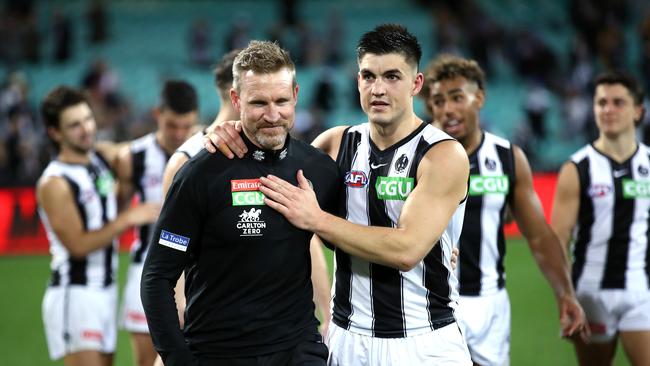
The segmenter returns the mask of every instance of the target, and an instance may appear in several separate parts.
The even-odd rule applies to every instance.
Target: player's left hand
[[[260,178],[261,185],[260,190],[265,196],[264,203],[282,214],[290,223],[299,228],[305,230],[312,231],[320,219],[323,212],[320,208],[314,192],[309,181],[305,178],[302,169],[297,172],[298,187],[282,179],[272,175]]]
[[[573,294],[570,296],[567,295],[562,298],[559,303],[560,318],[560,322],[562,329],[562,336],[566,338],[573,338],[577,337],[586,342],[590,334],[589,328],[584,311]]]

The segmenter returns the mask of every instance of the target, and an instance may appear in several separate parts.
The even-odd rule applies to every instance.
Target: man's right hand
[[[241,121],[226,121],[214,127],[214,129],[205,136],[203,142],[204,147],[211,153],[215,153],[218,150],[229,159],[233,159],[235,154],[240,158],[242,158],[248,150],[243,140],[240,136],[242,129]]]

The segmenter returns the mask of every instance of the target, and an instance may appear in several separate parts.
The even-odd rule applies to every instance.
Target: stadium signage
[[[473,196],[489,194],[502,194],[504,195],[509,193],[509,181],[508,176],[491,176],[471,175],[470,178],[469,191],[469,195]]]
[[[414,178],[406,177],[389,177],[379,176],[375,184],[375,188],[377,192],[377,198],[383,200],[400,200],[404,201],[408,196],[414,187],[415,185]]]

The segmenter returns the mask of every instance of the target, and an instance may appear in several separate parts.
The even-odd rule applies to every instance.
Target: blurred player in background
[[[133,141],[122,149],[117,158],[116,169],[119,186],[119,197],[120,209],[129,207],[135,194],[140,202],[151,202],[159,204],[163,201],[162,191],[163,171],[170,156],[190,135],[198,119],[198,101],[197,94],[193,86],[186,82],[173,80],[165,82],[161,94],[160,104],[154,111],[157,127],[155,131]],[[156,356],[150,336],[140,296],[140,281],[143,263],[148,251],[148,245],[152,231],[151,225],[144,225],[138,228],[138,234],[131,246],[131,261],[128,272],[121,317],[121,324],[124,329],[130,332],[135,364],[139,366],[152,366]]]
[[[644,93],[638,81],[628,74],[614,71],[603,74],[596,79],[593,105],[595,121],[600,134],[595,141],[576,152],[562,167],[559,175],[552,216],[552,225],[567,250],[572,242],[573,264],[573,279],[578,298],[584,309],[591,329],[591,336],[588,341],[576,339],[574,345],[580,364],[585,366],[612,365],[619,337],[631,365],[650,365],[650,148],[636,140],[635,128],[642,121]]]
[[[482,130],[479,121],[479,113],[485,102],[485,73],[475,61],[452,56],[441,56],[432,62],[424,72],[430,95],[427,103],[432,109],[435,124],[462,144],[469,157],[470,165],[469,194],[466,207],[463,228],[459,243],[459,261],[457,270],[459,282],[459,319],[474,363],[482,366],[509,364],[510,320],[510,304],[506,290],[504,261],[505,253],[504,221],[507,207],[511,208],[512,213],[527,241],[537,263],[552,287],[557,301],[563,335],[569,336],[585,327],[584,313],[578,303],[570,280],[567,261],[560,244],[545,220],[540,202],[533,188],[532,173],[527,160],[521,149],[508,141]]]
[[[36,191],[40,213],[50,244],[52,276],[43,301],[43,317],[50,358],[55,359],[64,358],[65,365],[77,365],[104,366],[112,364],[117,332],[117,290],[116,281],[118,235],[129,227],[154,222],[158,214],[159,204],[145,204],[126,210],[117,216],[117,201],[114,189],[114,181],[109,162],[115,158],[116,148],[110,144],[95,144],[96,125],[93,114],[84,96],[76,90],[65,87],[58,87],[48,94],[42,102],[41,109],[48,135],[57,147],[58,155],[51,161],[39,180]]]

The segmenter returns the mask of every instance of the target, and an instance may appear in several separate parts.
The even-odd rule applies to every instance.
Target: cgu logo
[[[509,181],[508,176],[490,176],[470,175],[469,194],[470,196],[474,196],[488,194],[502,194],[504,195],[509,193]]]
[[[637,181],[629,179],[623,179],[622,183],[623,191],[623,197],[628,199],[643,198],[650,198],[650,182],[646,181]]]
[[[355,171],[350,171],[346,173],[345,178],[345,183],[348,187],[355,188],[359,188],[364,187],[368,184],[368,179],[365,172],[361,171],[353,170]]]
[[[232,192],[232,206],[246,206],[261,205],[265,205],[263,199],[264,201],[264,196],[261,192],[257,191],[246,191],[242,192]]]
[[[400,200],[404,201],[408,196],[414,187],[414,178],[400,177],[388,177],[378,176],[375,186],[377,193],[377,198],[383,200]]]

